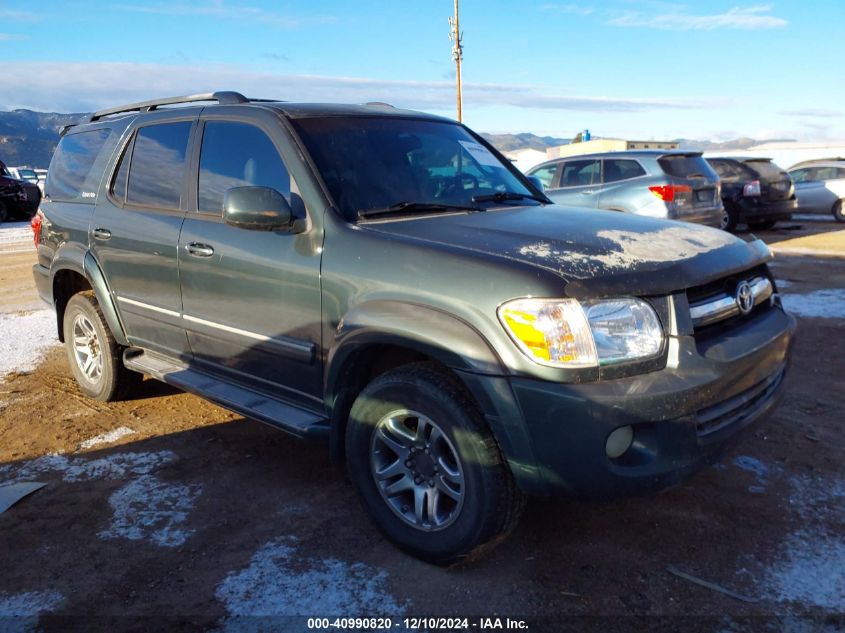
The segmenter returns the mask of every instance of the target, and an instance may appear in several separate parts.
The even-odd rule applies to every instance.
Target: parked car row
[[[42,195],[39,186],[28,180],[20,179],[20,171],[16,168],[14,172],[10,171],[2,161],[0,161],[0,224],[10,219],[29,219],[35,214],[39,207]]]
[[[742,222],[753,229],[771,228],[777,220],[789,220],[796,207],[795,189],[789,175],[769,159],[753,158],[704,158],[701,152],[681,151],[632,150],[575,156],[548,161],[528,170],[528,175],[539,179],[551,199],[563,205],[591,207],[704,224],[732,231]]]

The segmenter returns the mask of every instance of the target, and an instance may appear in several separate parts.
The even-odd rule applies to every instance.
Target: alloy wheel
[[[74,355],[77,365],[85,379],[95,385],[100,379],[103,369],[103,357],[99,338],[96,330],[90,319],[85,314],[78,314],[73,321],[73,343]]]

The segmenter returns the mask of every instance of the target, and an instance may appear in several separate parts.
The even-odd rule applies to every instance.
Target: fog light
[[[608,437],[606,443],[606,454],[611,459],[616,459],[623,455],[631,446],[633,442],[633,428],[630,425],[616,428]]]

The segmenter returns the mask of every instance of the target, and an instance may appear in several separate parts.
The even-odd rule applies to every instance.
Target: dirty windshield
[[[534,194],[491,152],[460,126],[450,123],[402,118],[339,117],[297,119],[294,123],[311,154],[334,200],[347,219],[388,212],[402,213],[411,210],[430,210],[478,209],[479,202],[499,202],[516,198],[530,205]]]

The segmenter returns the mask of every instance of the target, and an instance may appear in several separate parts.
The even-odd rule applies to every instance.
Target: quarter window
[[[592,185],[600,183],[600,161],[596,160],[578,160],[564,163],[561,178],[560,187],[572,187]]]
[[[290,200],[290,176],[272,141],[263,131],[252,125],[237,122],[217,121],[207,121],[204,127],[198,184],[198,211],[222,215],[225,192],[231,188],[247,186],[260,186],[273,188]]]
[[[55,200],[60,200],[93,203],[96,196],[96,191],[99,181],[98,170],[93,169],[95,163],[111,133],[110,129],[97,129],[84,132],[67,134],[61,139],[51,163],[45,187],[46,195]]]
[[[148,125],[139,129],[134,143],[127,189],[127,204],[135,206],[147,206],[168,209],[180,209],[185,171],[187,147],[192,123],[188,121]]]

